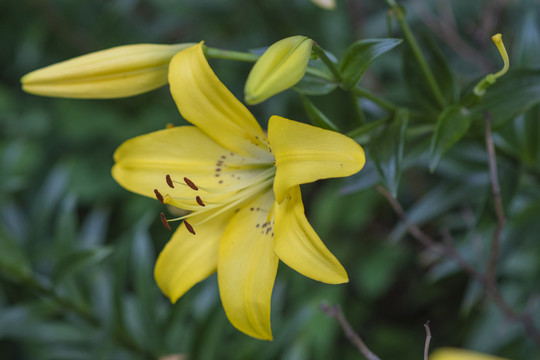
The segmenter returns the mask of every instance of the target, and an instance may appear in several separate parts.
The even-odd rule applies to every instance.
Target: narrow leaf
[[[439,115],[431,143],[430,152],[430,171],[434,171],[443,154],[447,152],[450,148],[466,134],[471,124],[471,119],[470,112],[466,109],[459,106],[452,106],[444,110],[440,115]]]
[[[367,39],[358,41],[354,43],[347,48],[343,57],[339,65],[339,70],[343,80],[343,86],[346,88],[351,88],[356,85],[374,59],[391,50],[401,43],[401,39],[386,38],[388,39]]]
[[[474,116],[474,121],[480,123],[483,129],[484,112],[489,112],[492,120],[492,125],[494,129],[500,128],[516,116],[525,112],[535,105],[540,103],[540,69],[526,69],[523,68],[510,71],[502,77],[493,85],[489,88],[478,104],[470,109]]]
[[[30,262],[23,250],[15,240],[0,226],[0,273],[13,279],[14,280],[19,281],[27,279],[31,276],[32,271],[31,270]]]
[[[339,131],[338,127],[322,112],[305,96],[301,96],[303,105],[310,120],[312,124],[321,128],[334,131]]]
[[[54,283],[57,283],[66,277],[80,270],[97,264],[109,256],[114,250],[110,247],[97,247],[97,248],[74,251],[65,256],[58,261],[53,279]]]
[[[401,109],[397,111],[392,122],[386,126],[378,133],[372,137],[369,147],[369,152],[382,180],[393,196],[397,196],[397,191],[401,175],[401,171],[404,142],[404,136],[408,121],[409,113],[406,109]]]

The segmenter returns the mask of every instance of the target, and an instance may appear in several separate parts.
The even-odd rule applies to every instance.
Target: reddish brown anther
[[[165,216],[163,212],[161,212],[160,215],[161,220],[165,228],[170,231],[171,229]]]
[[[191,224],[190,224],[185,220],[184,219],[184,223],[185,225],[187,230],[194,235],[196,234]]]
[[[184,181],[190,188],[194,190],[198,190],[198,188],[191,180],[186,177],[184,177]]]
[[[154,189],[155,197],[156,195],[157,200],[163,204],[164,204],[164,199],[160,192],[156,189]]]
[[[166,181],[168,185],[170,188],[174,188],[174,185],[171,178],[169,174],[167,174],[166,177]]]
[[[203,201],[200,196],[196,196],[196,201],[200,206],[205,207],[205,203]]]

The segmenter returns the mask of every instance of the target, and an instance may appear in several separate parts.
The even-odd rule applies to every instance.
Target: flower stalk
[[[397,20],[405,38],[410,47],[417,62],[427,82],[439,105],[444,108],[446,104],[446,101],[438,84],[431,70],[428,65],[426,60],[407,22],[406,22],[402,8],[397,5],[394,0],[389,0],[386,2],[390,5],[392,12]]]

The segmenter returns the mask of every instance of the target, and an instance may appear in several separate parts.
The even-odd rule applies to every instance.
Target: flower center
[[[199,214],[206,214],[205,218],[195,225],[199,225],[227,211],[240,209],[243,205],[272,187],[276,170],[274,163],[255,163],[246,161],[239,156],[237,162],[229,162],[227,156],[222,155],[217,160],[213,168],[198,174],[176,178],[169,174],[165,175],[166,192],[154,189],[155,198],[162,203],[167,204],[190,211],[187,215],[172,219],[167,219],[163,213],[160,214],[164,226],[170,230],[169,222],[183,220],[188,231],[195,235],[195,227],[186,220]],[[230,158],[235,153],[229,153]]]

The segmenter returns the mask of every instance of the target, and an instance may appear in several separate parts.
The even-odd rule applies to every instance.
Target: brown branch
[[[403,221],[407,228],[410,234],[426,247],[430,249],[440,253],[444,253],[442,246],[434,241],[431,237],[427,235],[419,228],[414,224],[409,221],[403,208],[399,202],[394,198],[390,192],[381,185],[376,185],[375,190],[385,197],[392,207],[399,218]]]
[[[529,337],[533,339],[538,344],[540,344],[540,331],[535,324],[532,317],[526,312],[522,313],[518,312],[511,308],[502,296],[495,281],[489,283],[485,275],[481,273],[461,257],[452,244],[450,235],[443,232],[443,237],[446,241],[446,246],[437,242],[431,237],[425,233],[417,226],[409,221],[404,210],[397,200],[382,186],[377,185],[375,189],[386,198],[396,213],[405,224],[411,236],[429,249],[437,252],[457,262],[461,269],[469,273],[472,278],[484,286],[487,295],[497,306],[501,311],[507,320],[520,323],[525,329]]]
[[[490,251],[490,255],[486,272],[486,286],[493,286],[496,282],[496,269],[500,251],[500,237],[505,221],[498,177],[495,151],[491,131],[491,116],[486,111],[485,116],[485,137],[489,163],[490,175],[495,211],[497,219],[496,229],[493,234]]]
[[[424,350],[424,360],[428,360],[429,350],[430,342],[432,337],[429,325],[430,321],[428,320],[424,325],[425,330],[426,332],[426,336]]]
[[[354,330],[349,323],[340,309],[339,305],[320,304],[320,310],[329,316],[334,318],[340,325],[349,341],[354,344],[362,355],[368,360],[380,360],[366,345],[360,337]]]

